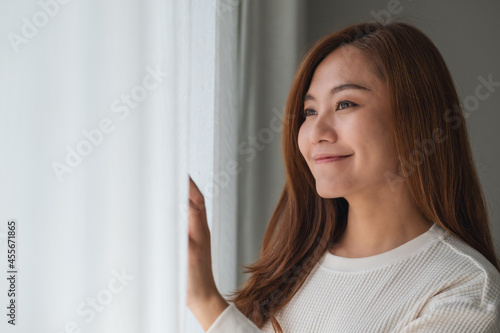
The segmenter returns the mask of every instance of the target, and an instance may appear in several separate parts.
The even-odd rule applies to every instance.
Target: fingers
[[[206,243],[209,242],[210,237],[210,233],[206,216],[206,212],[204,198],[202,194],[190,176],[189,179],[189,214],[189,218],[188,233],[191,241],[195,242],[199,245],[206,247]]]
[[[194,208],[196,208],[200,210],[204,208],[205,204],[203,195],[194,182],[189,175],[189,197],[190,203],[194,203]]]

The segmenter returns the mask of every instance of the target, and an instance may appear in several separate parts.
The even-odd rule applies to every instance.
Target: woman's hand
[[[210,327],[215,320],[229,304],[225,300],[218,291],[213,277],[211,257],[210,231],[208,227],[204,198],[202,194],[189,175],[189,210],[188,215],[189,223],[188,227],[189,239],[188,270],[187,297],[187,305],[191,311],[199,321],[205,331]]]

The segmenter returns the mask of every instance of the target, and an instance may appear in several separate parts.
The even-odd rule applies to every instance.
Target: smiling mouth
[[[331,157],[323,158],[315,160],[315,164],[320,164],[333,162],[342,161],[353,155],[346,155],[348,156]]]

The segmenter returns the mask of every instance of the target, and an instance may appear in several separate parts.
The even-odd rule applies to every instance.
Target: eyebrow
[[[357,84],[351,83],[345,83],[347,84],[342,84],[331,89],[330,91],[330,95],[332,96],[337,93],[341,91],[351,89],[364,90],[368,91],[371,90],[367,88]],[[315,99],[312,95],[308,94],[307,93],[304,97],[303,101],[304,103],[309,100],[315,100]]]

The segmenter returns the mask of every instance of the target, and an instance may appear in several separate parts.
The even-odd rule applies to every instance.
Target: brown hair
[[[261,328],[270,319],[274,329],[281,333],[282,329],[275,316],[293,297],[323,253],[342,235],[346,227],[348,203],[344,198],[322,198],[316,192],[315,181],[298,147],[298,133],[303,120],[303,99],[308,89],[315,69],[326,56],[339,47],[349,45],[364,51],[370,56],[377,71],[388,86],[393,114],[395,144],[402,165],[400,170],[410,189],[414,203],[422,215],[457,236],[478,251],[499,270],[499,262],[494,250],[484,198],[471,152],[465,120],[451,76],[441,55],[431,40],[416,28],[408,24],[398,22],[386,25],[370,23],[351,26],[320,39],[306,55],[296,73],[287,100],[283,122],[282,140],[286,174],[286,181],[277,206],[266,229],[259,259],[251,265],[244,266],[245,272],[252,274],[241,290],[234,292],[230,299],[240,311]],[[387,174],[389,182],[399,180]],[[437,144],[429,145],[431,139],[437,140]]]

